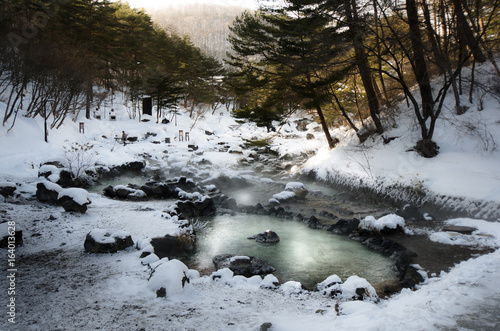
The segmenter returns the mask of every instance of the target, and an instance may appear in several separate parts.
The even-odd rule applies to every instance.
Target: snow
[[[373,216],[368,216],[361,220],[359,226],[360,229],[370,230],[376,230],[380,231],[386,228],[389,229],[404,228],[405,224],[404,218],[394,214],[390,214],[382,217],[376,220]]]
[[[288,281],[286,282],[280,286],[279,290],[283,292],[286,295],[295,295],[303,293],[302,285],[300,282],[292,281]]]
[[[50,181],[44,180],[43,179],[40,183],[44,185],[47,190],[54,191],[60,194],[64,189],[59,185]]]
[[[486,99],[484,111],[472,107],[462,116],[454,116],[449,105],[436,129],[436,140],[441,149],[437,158],[424,159],[409,151],[418,136],[410,117],[387,131],[388,137],[399,137],[386,146],[376,137],[360,148],[354,134],[342,128],[332,133],[342,139],[338,147],[330,151],[321,134],[315,132],[316,140],[304,140],[306,132],[297,132],[291,124],[285,129],[300,136],[300,140],[276,136],[271,146],[280,156],[317,152],[305,165],[292,168],[296,173],[313,171],[321,180],[342,179],[356,187],[370,187],[379,192],[387,189],[390,194],[399,195],[398,185],[424,191],[429,198],[442,198],[445,206],[455,205],[461,209],[483,207],[476,218],[453,218],[445,222],[451,225],[472,226],[478,229],[471,236],[430,231],[429,238],[445,243],[489,248],[493,251],[460,263],[447,272],[428,278],[415,291],[405,290],[387,299],[379,299],[366,281],[354,275],[343,282],[333,275],[324,281],[322,286],[337,282],[345,297],[333,299],[323,293],[302,290],[300,284],[291,280],[280,285],[274,275],[247,277],[235,276],[230,269],[219,270],[208,276],[201,276],[199,271],[188,269],[181,261],[157,258],[153,253],[140,260],[142,252],[153,252],[150,238],[181,233],[175,218],[162,217],[176,201],[155,201],[141,202],[110,200],[99,194],[73,189],[64,190],[58,185],[38,178],[38,172],[50,170],[54,175],[60,170],[52,166],[39,166],[48,161],[67,161],[64,147],[76,142],[93,144],[100,164],[110,167],[144,159],[141,155],[148,154],[146,167],[166,174],[205,171],[214,177],[223,174],[231,178],[243,176],[238,168],[242,155],[218,152],[221,142],[237,150],[243,139],[270,137],[265,130],[249,123],[228,131],[235,123],[228,113],[202,118],[196,123],[185,114],[179,115],[179,126],[143,123],[127,118],[124,105],[115,104],[117,121],[88,119],[68,120],[57,130],[50,130],[49,143],[43,141],[43,119],[29,119],[19,116],[13,130],[8,131],[8,125],[0,127],[0,182],[16,183],[21,197],[0,199],[1,216],[14,220],[24,233],[24,245],[17,248],[20,278],[16,299],[19,304],[19,329],[165,329],[254,330],[267,321],[272,323],[272,330],[381,330],[500,329],[498,314],[500,289],[497,285],[500,272],[500,224],[497,220],[500,200],[500,152],[494,143],[500,141],[500,122],[499,103]],[[29,200],[40,181],[48,188],[93,203],[86,214],[62,213],[59,208]],[[83,240],[91,228],[94,236],[103,241],[109,240],[114,231],[131,234],[139,249],[97,256],[83,253]],[[369,227],[404,226],[404,220],[390,215],[377,219],[368,217],[363,220]],[[188,143],[174,140],[179,130],[190,131],[191,142],[195,141],[202,155],[188,151]],[[138,142],[124,146],[113,141],[123,130],[130,136],[138,136]],[[346,301],[360,286],[368,289],[369,301]],[[492,135],[479,135],[479,131],[464,131],[468,122],[488,131]],[[212,163],[211,169],[197,169],[197,162],[204,159]],[[167,288],[167,298],[157,298],[155,292],[160,287]],[[78,121],[85,123],[85,134],[78,134]],[[1,318],[0,329],[11,329],[6,319]],[[152,144],[169,137],[172,144]],[[2,289],[8,288],[6,277],[0,277]],[[283,191],[277,198],[290,197],[293,192]],[[146,132],[156,133],[156,137],[144,138]],[[5,303],[8,295],[4,290],[0,299]],[[5,103],[0,100],[0,114],[5,110]],[[272,179],[262,178],[262,184],[273,183]],[[184,276],[191,281],[181,287]],[[206,135],[204,130],[210,130],[214,135]],[[287,184],[296,188],[298,183],[292,182]],[[317,124],[308,126],[310,133]]]
[[[175,260],[170,260],[160,265],[155,268],[148,283],[148,288],[154,291],[158,290],[161,288],[165,288],[167,297],[179,295],[187,291],[192,290],[192,285],[185,279],[188,279],[188,267],[180,261],[173,259]]]
[[[477,230],[472,233],[472,235],[467,235],[454,232],[434,232],[429,235],[429,238],[433,241],[438,242],[443,244],[480,247],[491,248],[498,248],[500,239],[500,229],[497,223],[488,222],[483,220],[479,220],[467,218],[459,218],[455,219],[446,220],[446,224],[460,226],[464,226],[476,228]]]
[[[102,244],[110,244],[115,243],[115,238],[124,239],[131,235],[125,231],[119,230],[102,229],[98,229],[96,228],[89,232],[89,235],[93,238],[95,242]]]
[[[59,192],[58,199],[60,199],[65,196],[72,198],[75,202],[81,205],[87,204],[90,203],[89,194],[85,189],[79,188],[66,188],[68,189],[64,189]]]
[[[274,194],[272,198],[279,201],[282,201],[294,198],[295,197],[295,193],[294,192],[286,191],[282,191],[282,192],[275,194]]]
[[[305,187],[303,183],[299,182],[288,182],[285,187],[285,191],[292,191],[296,189],[305,189]]]

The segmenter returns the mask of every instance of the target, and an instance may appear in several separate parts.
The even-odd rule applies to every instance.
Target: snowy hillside
[[[133,235],[134,243],[161,233],[178,234],[177,224],[165,220],[162,213],[169,206],[160,201],[147,204],[112,200],[94,192],[90,193],[91,206],[86,214],[66,213],[59,207],[33,202],[40,165],[47,161],[68,162],[67,150],[76,144],[91,146],[93,161],[109,167],[132,161],[146,161],[148,169],[175,174],[213,174],[241,175],[240,161],[251,153],[240,146],[246,140],[273,138],[272,147],[280,156],[294,157],[319,152],[302,167],[298,165],[292,168],[295,173],[313,171],[323,180],[331,179],[357,187],[367,187],[378,193],[390,188],[396,196],[405,191],[397,187],[411,187],[431,198],[450,196],[443,204],[450,208],[452,203],[465,211],[470,203],[483,204],[479,216],[496,217],[500,200],[499,153],[496,143],[500,142],[500,106],[494,99],[486,101],[484,110],[479,111],[472,106],[466,114],[458,117],[449,109],[440,121],[436,140],[441,149],[435,159],[422,159],[409,150],[419,135],[409,117],[387,133],[388,137],[398,137],[386,146],[377,138],[360,147],[351,132],[335,130],[342,139],[338,148],[329,151],[316,123],[310,124],[307,131],[298,131],[293,121],[283,127],[279,136],[250,124],[238,124],[224,109],[195,120],[183,113],[168,124],[156,124],[155,119],[145,122],[128,118],[125,107],[116,101],[117,120],[101,119],[67,121],[59,130],[49,130],[48,143],[44,142],[43,119],[18,118],[14,128],[8,132],[8,125],[0,128],[0,181],[17,185],[18,197],[0,199],[1,219],[15,221],[25,232],[24,246],[16,248],[18,269],[16,329],[4,316],[0,321],[0,329],[39,330],[57,329],[170,330],[255,330],[270,324],[272,330],[372,330],[499,329],[497,277],[500,267],[500,224],[467,218],[447,220],[449,224],[477,227],[473,235],[453,237],[444,233],[430,233],[436,240],[451,244],[464,243],[489,248],[492,252],[461,263],[448,272],[428,278],[416,291],[405,290],[389,299],[366,301],[335,301],[319,292],[303,291],[296,282],[274,285],[272,279],[246,278],[222,272],[220,278],[200,277],[193,271],[186,271],[191,277],[190,286],[167,298],[157,298],[147,282],[151,271],[141,263],[140,251],[133,249],[109,255],[85,254],[82,243],[89,231],[98,228],[123,230]],[[137,137],[137,142],[120,144],[122,130],[130,137]],[[208,169],[197,168],[203,158],[213,165]],[[5,289],[9,286],[7,278],[2,276],[1,286]],[[2,291],[2,302],[7,302],[7,291]],[[315,139],[306,140],[307,133],[315,135]],[[1,249],[4,260],[8,250]],[[4,111],[5,104],[0,103],[0,112]],[[81,121],[85,132],[79,132]],[[351,283],[343,279],[345,287]]]

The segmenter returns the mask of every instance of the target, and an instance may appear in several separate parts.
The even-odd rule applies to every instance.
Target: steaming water
[[[212,261],[213,257],[219,254],[229,254],[253,256],[264,259],[277,269],[273,274],[282,282],[292,280],[300,282],[307,288],[311,289],[330,275],[336,274],[344,280],[351,275],[357,275],[367,279],[374,287],[397,280],[392,268],[392,261],[386,257],[371,251],[361,244],[343,236],[336,235],[326,231],[311,229],[299,222],[258,215],[223,215],[212,218],[204,230],[198,232],[197,241],[197,252],[188,262],[191,268],[202,270],[210,270],[214,268]],[[280,237],[280,242],[275,244],[261,243],[246,238],[268,229],[275,231]]]

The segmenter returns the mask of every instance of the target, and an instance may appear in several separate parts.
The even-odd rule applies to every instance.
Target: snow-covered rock
[[[223,255],[218,255],[213,258],[213,262],[217,269],[222,269],[227,268],[231,270],[236,275],[242,275],[246,277],[250,277],[256,275],[262,275],[269,274],[275,271],[275,268],[270,265],[265,261],[261,259],[255,257],[249,256],[235,256],[231,254],[221,254]]]
[[[134,245],[131,235],[124,231],[120,230],[98,229],[94,229],[87,234],[86,239],[84,243],[84,247],[86,252],[95,253],[113,253],[119,250],[122,250]]]
[[[15,192],[17,187],[15,183],[7,182],[0,182],[0,195],[5,197],[10,196],[12,196],[14,192]]]
[[[405,225],[405,219],[400,216],[394,214],[390,214],[377,219],[372,216],[367,216],[360,222],[359,227],[360,230],[365,230],[375,232],[375,233],[388,232],[399,230],[402,231]]]
[[[331,275],[326,279],[322,282],[317,284],[315,288],[315,290],[319,291],[320,292],[324,295],[330,296],[334,296],[341,292],[340,286],[343,283],[340,277],[336,275]]]
[[[345,301],[355,300],[378,301],[378,296],[375,290],[371,284],[365,279],[361,277],[357,276],[350,276],[341,286],[341,294],[338,296]]]
[[[279,282],[278,278],[271,274],[267,275],[261,280],[260,287],[266,289],[277,289],[279,285]]]
[[[36,196],[38,201],[45,202],[53,204],[59,204],[58,197],[62,190],[63,192],[63,188],[57,184],[49,181],[44,180],[44,181],[39,182],[37,185]]]
[[[247,238],[250,239],[257,241],[255,242],[270,243],[277,243],[281,240],[277,233],[271,230],[266,230],[265,232],[257,234]]]
[[[66,211],[73,211],[82,213],[86,213],[87,207],[91,202],[89,198],[89,193],[85,189],[79,188],[69,188],[67,189],[63,189],[58,195],[58,201],[65,210]]]
[[[295,198],[299,200],[305,200],[307,193],[308,195],[308,190],[306,189],[304,184],[300,182],[288,182],[285,187],[285,191],[289,191],[294,193],[295,194]]]
[[[149,279],[148,288],[156,292],[158,297],[169,297],[179,295],[188,289],[192,289],[192,285],[190,284],[189,271],[187,266],[179,260],[173,259],[161,264],[154,269]]]
[[[294,192],[287,191],[283,191],[281,192],[273,195],[273,197],[269,200],[269,204],[270,203],[277,201],[280,202],[278,203],[292,201],[296,199],[296,196]]]
[[[365,279],[358,276],[350,276],[344,283],[338,275],[331,275],[321,283],[317,284],[315,289],[325,295],[343,301],[361,300],[370,301],[378,301],[378,296],[372,285]]]
[[[299,294],[303,293],[304,291],[304,289],[301,283],[296,281],[288,281],[286,282],[280,286],[279,290],[286,294],[286,295]]]
[[[159,261],[160,259],[156,254],[152,253],[146,256],[147,257],[142,258],[141,263],[141,264],[146,265],[151,265],[151,264]]]

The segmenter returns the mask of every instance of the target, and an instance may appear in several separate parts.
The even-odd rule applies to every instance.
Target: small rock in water
[[[247,238],[249,239],[253,239],[258,242],[267,243],[276,243],[280,241],[280,239],[277,233],[271,230],[267,230],[264,232]]]

